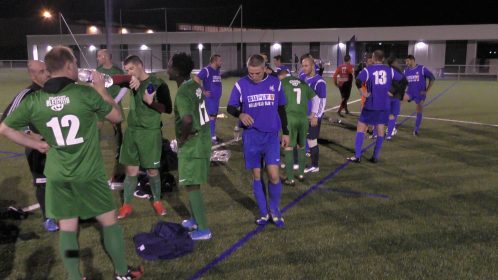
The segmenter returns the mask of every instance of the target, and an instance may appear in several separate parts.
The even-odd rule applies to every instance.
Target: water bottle
[[[90,69],[78,69],[78,78],[79,80],[84,82],[91,83],[92,81],[92,72],[94,72]],[[113,80],[111,76],[106,74],[102,74],[104,78],[104,83],[106,88],[107,88],[113,85]]]
[[[147,92],[149,95],[153,93],[155,90],[154,85],[151,83],[149,83],[147,87]]]
[[[237,124],[234,128],[234,141],[236,141],[240,140],[240,128]]]

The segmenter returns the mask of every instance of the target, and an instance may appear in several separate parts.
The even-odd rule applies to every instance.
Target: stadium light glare
[[[124,28],[121,28],[120,33],[123,34],[128,34],[129,33],[128,29]]]
[[[145,32],[151,34],[155,32],[151,29],[149,29]]]
[[[89,26],[88,29],[88,33],[91,34],[98,34],[98,30],[99,31],[97,27],[92,25],[93,26]]]
[[[150,48],[146,45],[144,44],[140,46],[140,50],[147,50]]]
[[[425,42],[421,41],[420,41],[416,43],[415,46],[416,49],[422,49],[427,47],[428,46]]]
[[[343,43],[341,42],[338,44],[340,48],[344,48],[347,46]]]
[[[202,51],[204,47],[202,43],[200,43],[198,44],[198,48],[201,52]]]
[[[50,11],[46,10],[45,9],[42,13],[42,17],[46,19],[51,19],[52,17],[52,15]]]
[[[47,52],[51,50],[53,47],[50,45],[49,44],[46,48]]]
[[[88,49],[90,49],[88,50],[92,52],[96,51],[97,48],[93,45],[90,45]]]
[[[382,42],[377,43],[379,44],[380,47],[382,44]]]
[[[275,43],[271,46],[275,49],[281,49],[282,48],[281,44],[277,43]]]

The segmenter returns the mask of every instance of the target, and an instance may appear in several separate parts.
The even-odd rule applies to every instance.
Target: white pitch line
[[[427,117],[423,117],[423,119],[440,121],[447,122],[452,122],[456,123],[469,124],[487,126],[494,127],[498,127],[498,124],[492,124],[484,123],[469,121],[464,121],[451,119],[439,118]],[[416,118],[416,116],[400,115],[399,116],[410,118]]]

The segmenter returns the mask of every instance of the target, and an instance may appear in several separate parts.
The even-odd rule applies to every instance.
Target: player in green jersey
[[[189,229],[193,229],[190,235],[193,240],[205,240],[211,238],[211,232],[207,225],[202,195],[200,188],[201,184],[207,183],[211,152],[211,138],[209,122],[210,120],[206,107],[205,98],[199,85],[194,81],[190,77],[194,64],[191,56],[184,53],[174,54],[168,64],[168,73],[170,80],[176,81],[179,88],[175,100],[174,112],[175,114],[175,130],[179,148],[178,151],[179,168],[179,184],[187,190],[193,218],[182,222],[183,226]]]
[[[85,219],[95,217],[103,228],[103,242],[107,252],[112,259],[116,273],[115,278],[124,277],[136,278],[142,275],[143,268],[136,270],[127,268],[125,257],[123,231],[117,223],[113,198],[106,181],[96,122],[97,117],[104,117],[114,123],[121,122],[121,115],[117,105],[105,89],[103,77],[96,72],[92,73],[93,87],[75,84],[78,76],[77,62],[71,49],[59,46],[46,53],[45,62],[51,77],[40,90],[26,98],[20,105],[0,126],[0,133],[17,143],[47,154],[46,164],[44,172],[47,178],[46,187],[46,216],[59,220],[60,231],[59,242],[61,257],[70,279],[83,279],[79,270],[78,245],[78,218]],[[29,124],[33,124],[39,131],[44,140],[32,138],[18,130]]]
[[[161,216],[165,215],[166,211],[161,201],[161,181],[159,171],[162,148],[161,119],[161,113],[172,113],[172,106],[169,89],[166,83],[155,75],[146,73],[144,69],[142,60],[137,55],[130,55],[124,61],[124,67],[128,74],[134,77],[141,82],[139,86],[132,89],[127,122],[128,126],[125,133],[120,155],[120,163],[126,166],[126,177],[124,183],[124,202],[119,211],[118,220],[129,216],[132,212],[131,200],[133,197],[133,193],[137,185],[137,178],[140,167],[146,169],[150,184],[153,197],[153,207],[156,213]]]
[[[286,178],[283,183],[289,185],[294,185],[295,183],[293,172],[293,164],[294,162],[293,149],[297,147],[298,155],[299,171],[298,178],[301,182],[304,178],[305,158],[305,146],[309,123],[308,118],[308,101],[313,100],[310,116],[314,116],[318,109],[319,100],[316,98],[316,94],[308,85],[297,78],[290,75],[287,69],[281,69],[277,74],[282,83],[283,88],[286,96],[287,103],[285,107],[287,116],[289,135],[289,145],[284,149]]]
[[[99,72],[111,76],[113,75],[124,74],[124,71],[119,67],[115,66],[112,62],[112,54],[106,49],[100,49],[97,53],[97,61],[99,66],[95,70]],[[115,155],[116,162],[114,167],[113,176],[111,180],[116,180],[124,175],[124,170],[119,164],[119,155],[121,146],[123,139],[123,135],[121,123],[118,123],[113,125],[115,135],[116,147],[116,157]],[[124,120],[124,115],[123,108],[121,103],[121,99],[117,100],[118,95],[122,89],[126,94],[127,88],[122,88],[118,85],[114,84],[106,89],[111,96],[118,103]],[[102,127],[103,126],[103,122],[99,120],[99,126]]]

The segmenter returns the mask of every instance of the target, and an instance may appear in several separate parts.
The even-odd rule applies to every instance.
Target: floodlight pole
[[[241,24],[240,29],[241,34],[240,35],[241,39],[240,48],[240,56],[242,69],[244,67],[243,50],[243,30],[242,32],[243,24],[243,6],[241,3],[240,8],[241,13],[240,16],[240,20]]]
[[[111,53],[112,51],[112,24],[112,0],[104,0],[105,10],[105,16],[106,36],[106,47]]]

